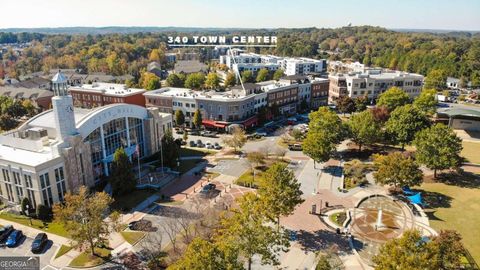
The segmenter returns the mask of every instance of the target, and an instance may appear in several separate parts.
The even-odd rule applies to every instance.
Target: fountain
[[[381,207],[380,209],[379,207],[377,215],[377,220],[375,226],[375,230],[377,231],[385,226],[384,225],[382,222],[382,215],[383,211]]]

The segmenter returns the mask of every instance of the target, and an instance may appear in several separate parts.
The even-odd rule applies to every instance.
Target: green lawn
[[[28,218],[24,216],[16,215],[8,213],[0,213],[0,218],[10,221],[22,224],[23,225],[35,228],[46,232],[51,233],[68,238],[69,236],[67,232],[64,228],[60,223],[52,222],[45,222],[45,223],[40,220],[32,218],[32,226],[30,226],[30,223]]]
[[[255,176],[255,180],[253,174],[253,173],[251,169],[249,169],[236,180],[235,179],[235,184],[236,184],[247,187],[252,187],[256,188],[258,186],[258,182],[259,180],[262,176],[262,171],[258,170],[256,170]]]
[[[109,249],[101,248],[95,248],[95,254],[97,255],[92,255],[87,251],[82,253],[70,262],[70,267],[92,267],[100,265],[108,261],[111,255]]]
[[[329,220],[337,225],[337,226],[342,227],[344,222],[345,222],[346,218],[346,213],[344,212],[340,212],[333,214],[329,216]]]
[[[58,258],[62,256],[71,250],[72,248],[71,246],[63,245],[62,244],[55,256],[55,259]]]
[[[142,232],[132,231],[122,231],[121,234],[122,236],[125,240],[126,241],[132,245],[135,245],[138,241],[144,237],[146,233]]]
[[[112,209],[122,211],[128,211],[132,209],[133,208],[152,195],[156,193],[156,191],[148,189],[143,189],[141,190],[135,190],[124,195],[115,197],[114,201],[111,206]]]
[[[474,163],[480,164],[480,142],[470,142],[464,141],[462,142],[463,148],[461,154],[461,156],[465,157],[469,162]]]
[[[180,155],[181,157],[194,156],[201,156],[212,155],[216,153],[217,152],[208,149],[196,148],[189,148],[184,147],[180,148]]]
[[[462,235],[464,244],[473,256],[477,263],[480,263],[479,224],[480,226],[480,188],[470,188],[462,187],[440,183],[424,183],[421,188],[434,194],[433,198],[444,196],[441,202],[429,202],[433,209],[426,211],[430,218],[430,224],[435,230],[446,229],[452,229],[456,230]]]

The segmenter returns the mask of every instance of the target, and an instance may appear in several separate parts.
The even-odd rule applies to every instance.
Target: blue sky
[[[337,27],[349,24],[356,25],[372,25],[390,28],[445,29],[460,30],[480,30],[480,0],[314,0],[123,0],[1,0],[0,28],[21,27],[103,26],[175,26],[267,28],[276,27]]]

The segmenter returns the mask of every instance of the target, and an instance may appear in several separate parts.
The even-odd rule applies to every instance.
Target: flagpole
[[[136,150],[137,154],[138,170],[138,178],[140,182],[141,180],[140,164],[140,153],[139,153],[140,151],[138,143],[138,138],[136,138]]]

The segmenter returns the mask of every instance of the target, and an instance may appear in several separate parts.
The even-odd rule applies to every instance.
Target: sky
[[[273,28],[325,27],[332,28],[348,25],[371,25],[399,29],[480,30],[480,0],[286,0],[0,0],[0,28],[17,28],[91,26],[95,27],[110,26],[143,26],[212,27]]]

